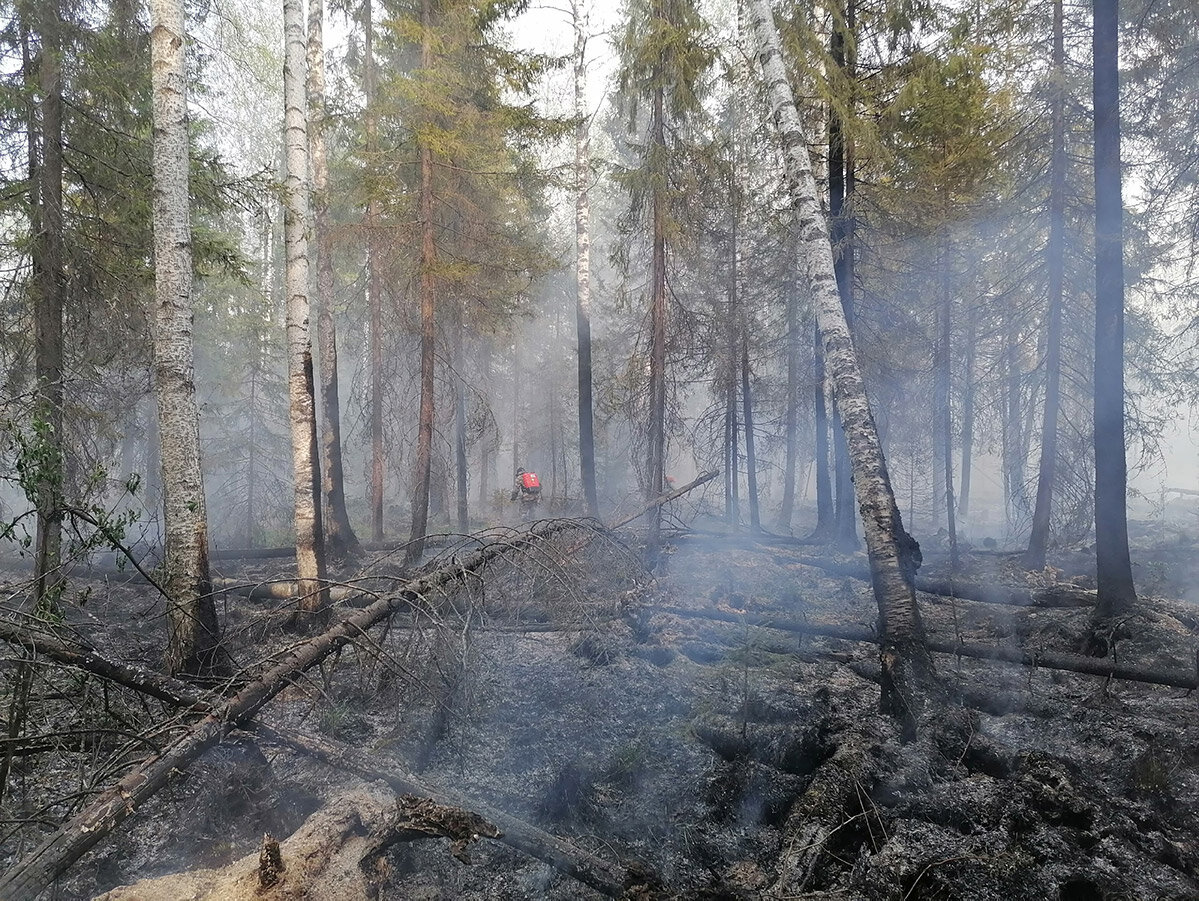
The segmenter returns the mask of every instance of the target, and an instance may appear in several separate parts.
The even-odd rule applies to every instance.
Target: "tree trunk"
[[[798,447],[799,357],[801,344],[798,323],[798,295],[797,286],[792,284],[787,294],[785,318],[786,340],[786,391],[784,429],[784,457],[783,490],[779,521],[782,531],[790,534],[794,513]]]
[[[367,232],[366,249],[367,291],[369,302],[369,345],[370,399],[369,413],[371,457],[370,500],[372,542],[383,542],[384,529],[383,369],[383,305],[378,242],[378,215],[374,181],[372,176],[369,181],[365,215]],[[373,176],[377,154],[377,136],[378,124],[376,102],[377,97],[376,74],[373,50],[374,36],[372,0],[364,0],[363,10],[364,42],[364,87],[366,104],[365,121],[367,175]]]
[[[572,15],[574,26],[574,92],[576,127],[575,185],[576,195],[576,302],[579,446],[585,513],[594,516],[598,515],[598,500],[595,465],[592,378],[592,360],[590,302],[590,220],[589,189],[591,177],[589,142],[589,120],[587,114],[585,90],[586,82],[585,57],[588,17],[582,10],[582,0],[572,0]]]
[[[951,571],[958,567],[958,557],[953,478],[951,384],[952,295],[949,262],[948,235],[943,235],[939,252],[939,277],[940,300],[938,315],[939,334],[937,344],[935,372],[936,390],[934,420],[937,425],[935,441],[940,445],[938,455],[942,468],[944,495],[944,507],[949,545]]]
[[[494,462],[492,457],[493,441],[485,427],[480,442],[479,503],[485,517],[491,509],[490,488],[490,480],[494,467]],[[492,348],[490,340],[482,336],[481,341],[482,345],[480,353],[481,363],[481,383],[489,386],[492,382]]]
[[[206,672],[212,666],[220,637],[209,572],[206,508],[202,472],[193,361],[192,252],[189,208],[189,141],[186,90],[186,41],[183,6],[180,0],[154,0],[152,7],[151,46],[154,124],[153,157],[154,188],[153,215],[155,275],[154,328],[154,382],[157,400],[164,493],[164,585],[168,595],[166,669],[170,674]]]
[[[650,200],[652,220],[651,320],[649,389],[650,395],[648,426],[649,445],[648,452],[646,498],[651,499],[663,494],[665,461],[666,354],[668,306],[665,281],[666,253],[666,200],[661,178],[654,177]],[[654,91],[650,128],[651,158],[663,160],[665,152],[665,105],[664,89],[660,86]],[[656,564],[660,536],[661,510],[656,506],[648,514],[647,554],[651,567]],[[655,15],[662,15],[656,5]]]
[[[463,320],[461,302],[454,305],[455,319],[454,336],[455,434],[455,472],[457,497],[456,510],[459,533],[467,534],[470,530],[468,488],[467,424],[466,408],[467,402],[466,384],[464,371],[465,363],[463,348]]]
[[[962,389],[961,462],[961,482],[957,508],[959,518],[963,524],[963,531],[968,532],[968,527],[965,523],[969,514],[969,501],[971,486],[974,428],[974,408],[975,386],[974,381],[976,326],[974,310],[967,318],[967,332],[964,343],[965,351],[964,367],[965,377]]]
[[[913,735],[933,683],[934,669],[924,643],[924,630],[914,594],[914,576],[920,560],[918,544],[903,529],[836,282],[829,235],[820,205],[802,126],[784,67],[778,34],[768,0],[751,0],[750,9],[758,39],[758,53],[784,154],[787,185],[800,229],[801,255],[806,266],[829,373],[835,391],[838,414],[848,441],[858,502],[863,518],[874,593],[879,610],[884,708],[899,717],[908,735]]]
[[[289,410],[293,465],[297,576],[304,590],[299,604],[304,628],[327,619],[328,607],[320,500],[319,447],[315,419],[314,379],[309,324],[308,202],[308,172],[306,118],[306,48],[302,0],[284,0],[285,50],[284,76],[286,169],[285,186],[285,223]]]
[[[42,459],[37,463],[33,498],[37,512],[35,555],[35,592],[38,608],[55,604],[65,585],[61,573],[61,529],[65,459],[63,406],[64,392],[64,321],[66,281],[63,223],[63,107],[61,56],[61,10],[59,0],[47,0],[34,14],[41,45],[38,75],[41,119],[40,166],[36,162],[36,149],[31,143],[31,176],[38,196],[31,206],[33,230],[35,362],[35,441]]]
[[[1008,529],[1014,532],[1019,521],[1027,509],[1022,431],[1022,414],[1020,392],[1022,373],[1019,361],[1019,322],[1018,315],[1013,302],[1013,309],[1008,311],[1009,320],[1004,353],[1005,383],[1005,396],[1002,440],[1003,444],[1005,493]]]
[[[824,355],[819,326],[814,326],[814,426],[816,499],[817,505],[817,522],[811,538],[830,538],[835,530],[835,511],[833,503],[831,476],[829,464],[829,434],[826,395],[826,379]]]
[[[1028,570],[1039,570],[1045,567],[1050,532],[1053,494],[1056,471],[1060,397],[1062,321],[1064,294],[1066,156],[1065,152],[1064,69],[1065,64],[1063,0],[1053,0],[1053,53],[1054,75],[1051,99],[1052,134],[1051,181],[1049,204],[1049,234],[1046,252],[1048,287],[1048,317],[1046,339],[1046,384],[1036,499],[1029,544],[1021,564]]]
[[[739,476],[740,472],[739,437],[739,428],[737,414],[737,399],[738,347],[736,323],[735,298],[730,297],[728,312],[727,382],[726,387],[725,432],[725,462],[726,476],[725,509],[726,521],[731,529],[738,529],[740,521]]]
[[[419,561],[423,554],[428,519],[434,418],[434,358],[435,348],[434,293],[436,289],[433,269],[436,261],[432,216],[433,212],[432,151],[427,138],[419,138],[420,184],[419,199],[421,237],[420,280],[420,401],[417,448],[413,482],[410,538],[404,561],[410,565]],[[421,66],[427,71],[433,66],[431,0],[421,0],[422,25]]]
[[[351,526],[346,508],[341,440],[339,388],[337,366],[336,329],[333,308],[334,271],[328,221],[328,167],[325,137],[326,107],[325,91],[323,26],[324,0],[308,0],[308,93],[310,117],[309,132],[312,177],[313,221],[317,253],[316,293],[320,358],[320,387],[323,413],[321,434],[323,518],[326,552],[339,560],[359,552],[358,541]]]
[[[753,406],[751,388],[751,378],[747,329],[744,329],[742,337],[741,372],[742,400],[744,413],[746,444],[747,486],[750,517],[750,527],[755,532],[761,530],[760,508],[756,472],[756,458],[754,436]]]
[[[843,124],[835,110],[829,110],[829,213],[830,237],[833,247],[834,272],[847,327],[852,338],[854,315],[854,265],[853,236],[846,210],[848,161]],[[858,545],[856,526],[857,514],[854,508],[854,490],[846,436],[838,421],[833,421],[835,498],[834,531],[836,545],[843,550],[857,549]],[[835,64],[848,75],[846,64],[846,42],[844,29],[835,23],[830,39],[830,51]]]
[[[1127,528],[1127,476],[1124,425],[1124,378],[1123,374],[1124,302],[1118,51],[1119,0],[1096,0],[1094,10],[1094,97],[1096,277],[1096,317],[1094,385],[1095,513],[1098,604],[1095,615],[1101,619],[1117,616],[1129,610],[1136,599],[1131,569]]]

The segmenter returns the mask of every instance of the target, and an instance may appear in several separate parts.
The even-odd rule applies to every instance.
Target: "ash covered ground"
[[[1199,698],[1180,689],[942,654],[934,658],[947,692],[944,731],[904,744],[894,723],[878,712],[878,649],[867,642],[812,636],[760,624],[763,620],[872,630],[877,614],[868,583],[847,574],[861,560],[831,560],[810,546],[691,535],[673,541],[656,578],[640,570],[636,548],[566,534],[519,553],[359,641],[285,690],[260,717],[273,730],[361,753],[380,771],[409,771],[428,784],[530,824],[623,873],[629,896],[650,898],[1039,899],[1186,899],[1199,897]],[[197,873],[219,887],[254,862],[264,831],[284,840],[313,816],[370,808],[385,816],[392,794],[384,784],[320,761],[260,733],[235,732],[70,871],[51,896],[87,899],[124,884],[110,899],[222,897],[197,893]],[[602,895],[552,866],[497,840],[480,839],[458,857],[444,837],[393,844],[368,889],[378,898],[588,898]],[[188,724],[187,720],[91,682],[88,713],[47,697],[42,728],[97,711],[150,735],[139,745],[100,744],[87,755],[58,753],[20,759],[6,813],[11,822],[40,806],[47,821],[71,803],[46,804],[75,783],[96,784]],[[922,611],[934,640],[1077,653],[1090,611],[1079,607],[1013,607],[921,594]],[[1180,673],[1194,672],[1199,608],[1165,597],[1145,596],[1115,646],[1120,661]],[[94,581],[89,601],[68,615],[105,653],[153,662],[157,636],[145,626],[155,604],[148,588]],[[280,631],[273,606],[229,593],[224,613],[240,672],[299,638]],[[1021,584],[1026,578],[1004,554],[974,554],[952,576],[976,583]],[[341,577],[381,593],[399,576],[382,557]],[[1062,556],[1040,580],[1087,582],[1081,554]],[[11,831],[4,852],[10,861],[29,849],[39,829]],[[260,565],[225,572],[248,582],[269,578],[273,569]],[[947,563],[932,554],[924,573],[945,578]],[[352,888],[311,898],[369,897]],[[369,816],[356,813],[357,832],[369,832]],[[1182,594],[1163,572],[1160,588]]]

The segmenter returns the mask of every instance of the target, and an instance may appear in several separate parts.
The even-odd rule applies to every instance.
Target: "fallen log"
[[[929,651],[976,659],[1007,661],[1037,668],[1050,669],[1192,690],[1199,688],[1199,651],[1194,673],[1187,674],[1114,663],[1108,659],[1050,651],[980,645],[929,639],[925,643]],[[655,605],[645,609],[658,613],[774,629],[791,633],[843,639],[878,644],[878,636],[874,629],[802,622],[781,617],[749,613],[735,613],[709,609],[698,610]]]
[[[618,897],[623,894],[624,873],[617,867],[551,834],[515,817],[431,784],[408,772],[393,759],[388,759],[384,767],[379,766],[378,754],[371,755],[345,744],[324,739],[304,738],[282,733],[262,724],[256,724],[255,731],[269,741],[286,746],[338,769],[347,771],[367,780],[383,780],[398,794],[428,797],[440,804],[472,811],[500,829],[500,834],[491,837],[547,864],[607,896]]]
[[[681,487],[666,493],[648,502],[631,514],[608,525],[609,530],[616,530],[636,520],[650,511],[678,498],[713,479],[720,474],[720,470],[714,470],[702,474],[692,481]]]
[[[36,653],[60,663],[80,669],[162,701],[175,707],[205,709],[207,705],[193,688],[186,683],[137,666],[114,661],[83,645],[72,645],[49,633],[23,627],[9,619],[0,619],[0,640],[16,646],[32,650]]]
[[[1097,597],[1095,591],[1061,583],[1034,589],[1026,587],[917,576],[915,583],[917,591],[942,597],[1007,606],[1032,607],[1042,609],[1094,607]],[[783,566],[796,563],[822,569],[835,575],[867,581],[871,578],[863,561],[805,556],[789,558],[775,556],[773,561]]]
[[[248,720],[297,677],[376,624],[432,592],[478,571],[492,560],[549,535],[570,528],[586,527],[586,521],[558,520],[537,531],[525,532],[510,542],[489,544],[468,555],[456,558],[405,584],[398,593],[381,599],[337,622],[324,632],[291,647],[286,654],[254,680],[223,701],[160,752],[145,759],[107,791],[103,792],[0,877],[0,897],[8,901],[31,901],[74,862],[138,810],[140,806],[211,747]]]
[[[226,579],[213,579],[213,589],[240,595],[252,600],[293,600],[301,596],[301,591],[297,582],[289,580],[275,580],[252,583],[248,583],[244,580]],[[328,589],[330,601],[341,603],[357,598],[364,593],[362,589],[353,588],[349,586],[335,585]]]

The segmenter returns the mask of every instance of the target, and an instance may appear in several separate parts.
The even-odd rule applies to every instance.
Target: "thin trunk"
[[[414,564],[422,558],[428,521],[434,417],[434,358],[435,346],[434,295],[436,287],[433,269],[436,261],[432,216],[433,212],[432,151],[427,139],[418,139],[420,169],[419,212],[421,235],[420,281],[420,401],[417,451],[413,478],[411,532],[405,556],[406,564]],[[431,0],[421,0],[421,66],[426,72],[432,68],[432,21]]]
[[[823,347],[821,341],[819,325],[814,327],[814,382],[815,471],[817,512],[817,522],[811,537],[822,538],[831,536],[835,526],[835,516],[829,460],[829,430],[826,399],[826,378]]]
[[[975,385],[974,380],[975,358],[975,317],[972,311],[967,320],[967,332],[964,343],[965,349],[965,380],[962,386],[961,467],[961,482],[957,508],[959,519],[963,521],[963,530],[968,532],[968,527],[964,524],[969,514],[969,503],[972,475]]]
[[[324,539],[321,519],[319,447],[315,418],[315,397],[310,332],[308,237],[306,232],[309,206],[306,111],[306,47],[302,0],[284,0],[285,50],[284,73],[285,125],[285,239],[289,407],[294,481],[294,511],[296,542],[297,577],[301,591],[301,626],[305,628],[328,620],[329,600],[325,577]]]
[[[1101,619],[1119,616],[1132,608],[1136,598],[1129,553],[1127,523],[1127,475],[1124,424],[1124,297],[1118,52],[1119,0],[1096,0],[1094,8],[1093,50],[1094,54],[1094,133],[1096,313],[1094,386],[1095,514],[1098,603],[1095,616]]]
[[[1065,151],[1065,98],[1063,81],[1065,77],[1064,22],[1063,0],[1053,0],[1053,54],[1054,74],[1051,99],[1052,138],[1049,210],[1049,234],[1046,252],[1047,278],[1046,383],[1036,499],[1028,546],[1021,565],[1030,570],[1042,570],[1045,566],[1051,525],[1053,492],[1056,470],[1060,400],[1061,352],[1064,281],[1066,156]]]
[[[760,511],[756,471],[756,458],[754,436],[753,406],[751,388],[751,377],[747,334],[742,335],[741,375],[742,399],[745,423],[747,480],[751,530],[761,531]]]
[[[384,470],[383,423],[383,305],[378,244],[378,218],[374,179],[378,141],[377,137],[376,76],[373,48],[374,36],[372,0],[364,0],[364,85],[366,105],[365,125],[368,186],[368,195],[365,213],[367,232],[366,248],[367,288],[370,321],[369,336],[371,476],[370,483],[371,533],[373,542],[382,542],[384,534]]]
[[[65,307],[66,281],[63,221],[63,105],[61,59],[61,10],[58,0],[41,3],[35,15],[41,43],[38,70],[41,127],[40,165],[36,164],[38,200],[33,204],[36,398],[35,429],[41,432],[35,436],[41,451],[34,488],[37,519],[35,554],[35,591],[38,610],[55,605],[64,585],[61,573],[61,528],[65,463],[63,404],[64,345],[63,322]]]
[[[784,428],[785,453],[783,479],[783,493],[779,521],[783,531],[790,533],[794,513],[798,447],[799,365],[799,357],[801,344],[798,320],[798,287],[792,283],[787,295],[785,319],[787,358],[786,402]]]
[[[189,143],[186,90],[186,42],[183,6],[180,0],[153,0],[151,42],[154,113],[153,167],[154,179],[153,216],[155,272],[154,327],[154,373],[164,487],[165,577],[168,597],[168,639],[165,662],[168,673],[202,673],[213,666],[220,636],[209,573],[207,525],[193,365],[192,253],[189,208]]]
[[[1014,531],[1017,521],[1027,511],[1024,463],[1021,449],[1024,445],[1022,438],[1022,414],[1020,398],[1020,386],[1022,374],[1019,364],[1019,320],[1015,308],[1009,312],[1009,319],[1004,356],[1006,375],[1003,436],[1005,494],[1007,501],[1009,530]]]
[[[485,427],[480,443],[480,464],[479,489],[480,509],[486,514],[491,507],[490,490],[490,479],[494,465],[492,457],[493,443]],[[483,339],[480,353],[481,363],[481,385],[492,385],[492,348],[489,340]]]
[[[758,38],[758,54],[784,155],[787,185],[800,230],[801,256],[806,264],[829,373],[836,394],[837,408],[850,448],[858,503],[863,517],[873,587],[879,611],[879,631],[881,636],[882,706],[900,718],[906,735],[912,736],[927,712],[925,704],[936,687],[934,667],[924,643],[924,629],[915,597],[914,578],[920,559],[918,544],[903,528],[836,282],[828,230],[820,205],[803,129],[783,61],[778,34],[768,0],[751,0],[749,6]]]
[[[652,235],[651,308],[651,336],[649,386],[650,396],[648,431],[649,439],[646,494],[648,500],[663,494],[665,458],[666,367],[666,344],[668,308],[666,292],[666,203],[660,177],[654,177],[651,196]],[[663,88],[658,87],[653,95],[650,131],[650,154],[660,167],[665,153],[665,101]],[[656,561],[660,537],[661,509],[656,507],[648,513],[647,555],[652,566]]]
[[[954,498],[952,413],[950,400],[952,391],[951,374],[952,298],[947,236],[942,236],[939,254],[939,279],[940,301],[937,319],[939,327],[935,369],[935,408],[933,421],[937,424],[935,442],[939,443],[939,454],[944,491],[943,501],[949,545],[951,570],[958,567],[958,554]]]
[[[584,510],[587,515],[598,516],[598,501],[595,466],[592,378],[592,360],[590,306],[590,221],[589,188],[591,176],[589,142],[589,124],[585,97],[586,81],[585,60],[587,16],[582,10],[582,0],[573,0],[572,11],[575,32],[574,65],[575,114],[577,118],[575,167],[576,183],[576,278],[577,286],[576,305],[578,388],[578,411],[581,478],[584,495]]]
[[[459,532],[466,535],[470,530],[468,490],[467,423],[466,409],[467,401],[466,382],[464,372],[465,362],[463,348],[463,330],[461,304],[455,304],[456,321],[454,331],[455,409],[455,468],[457,499],[456,509]]]
[[[521,358],[518,340],[513,345],[512,413],[512,468],[513,478],[522,464],[520,453],[521,398],[522,387],[521,372]]]
[[[311,160],[313,209],[313,226],[317,256],[316,295],[320,357],[320,385],[323,415],[321,436],[322,452],[322,490],[326,552],[339,560],[359,552],[358,542],[349,521],[344,492],[344,473],[341,445],[339,390],[337,367],[336,331],[333,309],[334,271],[328,217],[329,196],[327,151],[324,132],[327,114],[325,95],[323,26],[324,7],[323,0],[308,0],[308,93],[310,117],[309,132]]]

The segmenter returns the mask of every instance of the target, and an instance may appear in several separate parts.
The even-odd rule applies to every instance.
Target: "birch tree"
[[[186,39],[183,6],[181,0],[153,0],[151,42],[153,103],[153,222],[155,265],[155,294],[152,315],[154,346],[154,381],[157,398],[164,506],[165,557],[164,564],[168,596],[166,669],[171,673],[200,672],[212,666],[220,635],[209,576],[206,505],[201,467],[193,356],[192,251],[189,205],[189,145],[186,88]]]
[[[833,387],[839,419],[848,441],[856,495],[863,522],[881,634],[882,707],[900,717],[909,733],[915,728],[935,672],[924,642],[924,630],[915,598],[914,576],[921,560],[918,544],[904,529],[894,497],[882,449],[837,288],[827,223],[820,205],[805,136],[783,62],[780,41],[768,0],[750,0],[749,13],[756,39],[757,56],[764,75],[769,102],[783,148],[787,187],[798,222],[801,261],[807,272],[828,375]]]
[[[318,451],[310,328],[308,237],[308,165],[306,107],[306,48],[302,0],[283,0],[285,52],[284,60],[285,148],[285,272],[289,410],[294,482],[294,516],[298,581],[304,625],[327,616],[327,590],[324,586],[324,542],[321,520]]]

